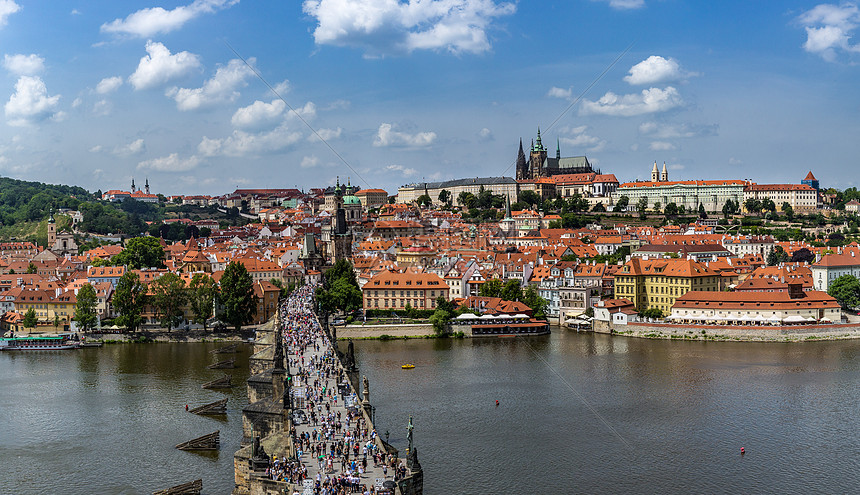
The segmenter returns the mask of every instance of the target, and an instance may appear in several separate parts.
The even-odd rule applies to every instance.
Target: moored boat
[[[59,350],[74,349],[79,347],[79,342],[74,340],[69,339],[67,335],[58,335],[60,336],[15,337],[0,338],[0,351],[23,350]]]

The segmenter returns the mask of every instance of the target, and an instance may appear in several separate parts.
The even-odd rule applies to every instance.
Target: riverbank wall
[[[379,338],[383,336],[388,336],[398,338],[411,337],[416,338],[430,336],[435,336],[435,332],[431,324],[404,324],[402,325],[349,325],[336,328],[336,335],[338,340],[355,339],[368,339]]]
[[[630,322],[623,324],[593,320],[593,330],[598,333],[610,333],[616,335],[643,338],[701,340],[770,342],[802,342],[823,340],[854,339],[860,338],[860,325],[854,323],[825,325],[821,324],[812,325],[758,326],[724,325],[691,325],[645,322]]]

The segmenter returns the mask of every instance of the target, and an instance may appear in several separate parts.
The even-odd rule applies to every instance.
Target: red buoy
[[[499,402],[497,399],[495,402],[496,406],[499,406]]]
[[[745,454],[745,450],[742,446],[740,450],[742,456],[743,455]]]
[[[185,406],[185,410],[188,411],[189,409],[189,407],[187,403]]]

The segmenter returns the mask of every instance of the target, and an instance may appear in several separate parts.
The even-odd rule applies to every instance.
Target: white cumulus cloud
[[[288,117],[292,118],[296,118],[300,115],[306,121],[314,119],[316,116],[316,105],[312,102],[307,102],[304,106],[288,112]]]
[[[335,129],[322,128],[317,130],[316,133],[312,133],[307,137],[308,141],[313,142],[317,142],[321,139],[327,141],[339,138],[342,133],[342,128],[339,127]]]
[[[580,111],[583,115],[596,114],[615,116],[633,116],[666,111],[682,105],[683,101],[675,87],[670,86],[664,89],[656,88],[645,89],[640,93],[618,95],[612,92],[608,92],[597,101],[583,100]]]
[[[393,164],[385,167],[385,171],[392,172],[397,172],[401,174],[405,177],[415,176],[418,173],[416,169],[397,164]]]
[[[187,51],[171,54],[166,46],[159,42],[147,41],[146,46],[147,55],[142,57],[136,70],[128,79],[129,83],[137,90],[147,89],[164,85],[173,80],[187,75],[201,66],[198,56]]]
[[[176,100],[178,110],[188,111],[210,106],[220,103],[234,101],[239,95],[238,88],[246,85],[246,79],[255,73],[242,61],[238,59],[233,59],[225,66],[220,66],[213,77],[205,82],[201,88],[171,88],[166,94]],[[251,58],[248,62],[253,65],[255,59]]]
[[[717,135],[719,126],[715,124],[709,125],[700,125],[684,123],[677,124],[661,123],[650,121],[639,124],[639,133],[644,136],[661,139],[685,138],[711,136]]]
[[[678,62],[672,58],[664,58],[660,56],[653,55],[630,68],[628,76],[623,77],[625,81],[632,85],[640,85],[653,84],[662,82],[683,80],[699,74],[682,71]]]
[[[592,0],[595,1],[602,1],[608,3],[610,7],[616,10],[632,10],[641,8],[645,7],[645,0]]]
[[[572,92],[572,88],[565,89],[557,87],[551,87],[547,94],[547,96],[556,98],[565,99],[569,100],[571,96]]]
[[[16,13],[21,9],[20,5],[19,5],[12,0],[0,0],[0,27],[5,26],[7,22],[8,17],[12,14]]]
[[[289,129],[284,124],[271,131],[258,133],[251,133],[239,130],[235,130],[230,136],[220,139],[203,138],[198,146],[198,152],[205,156],[220,156],[241,157],[262,155],[280,151],[299,141],[302,137],[301,133]]]
[[[173,153],[167,156],[139,162],[136,169],[143,170],[150,170],[166,172],[183,172],[194,169],[201,163],[200,157],[192,156],[185,158],[180,158],[177,153]]]
[[[123,156],[127,156],[142,153],[145,149],[145,144],[143,139],[139,138],[125,145],[119,146],[114,149],[113,152],[116,155]]]
[[[319,159],[314,155],[309,156],[304,156],[300,164],[301,168],[311,168],[317,166],[319,163]]]
[[[649,149],[653,151],[667,151],[676,150],[677,148],[675,145],[669,142],[661,141],[654,141],[649,144]]]
[[[59,115],[56,110],[61,95],[48,96],[46,85],[39,76],[21,76],[16,83],[14,92],[5,106],[5,115],[10,126],[24,126],[37,123]]]
[[[97,94],[107,94],[117,90],[123,83],[123,79],[119,76],[110,77],[104,78],[97,84],[96,89]]]
[[[479,141],[486,142],[493,141],[494,137],[493,132],[489,129],[485,127],[479,130],[477,134]]]
[[[565,127],[559,129],[559,140],[561,144],[573,147],[575,151],[584,149],[589,152],[597,152],[605,149],[606,141],[598,137],[592,136],[587,133],[589,126],[578,126],[573,128]],[[569,155],[571,153],[565,153]]]
[[[797,19],[807,32],[807,39],[803,46],[807,52],[816,54],[829,61],[834,61],[838,51],[853,52],[860,52],[860,45],[851,43],[852,32],[860,25],[860,10],[855,3],[843,3],[839,5],[831,4],[820,4],[800,15]]]
[[[25,55],[21,54],[9,55],[4,55],[4,67],[10,72],[18,76],[25,75],[35,75],[44,71],[44,65],[45,59],[35,54]]]
[[[268,103],[258,100],[248,106],[240,108],[236,111],[232,117],[231,122],[234,127],[250,129],[257,129],[265,127],[277,122],[282,118],[286,106],[284,102],[278,99]]]
[[[415,147],[424,147],[432,145],[435,141],[437,136],[435,132],[430,131],[426,132],[421,132],[414,134],[410,134],[393,130],[392,124],[386,123],[382,123],[379,128],[376,138],[373,143],[373,146],[380,147],[396,146]]]
[[[187,22],[203,14],[210,14],[237,4],[240,0],[197,0],[188,5],[180,6],[170,10],[159,7],[141,9],[129,15],[124,19],[116,19],[101,26],[101,32],[106,33],[144,37],[167,33],[179,29]]]
[[[324,45],[361,47],[370,57],[393,53],[408,53],[420,49],[446,50],[452,53],[481,53],[490,49],[490,42],[486,33],[494,19],[513,14],[516,10],[515,4],[509,2],[497,3],[493,0],[304,0],[303,11],[316,19],[317,25],[313,33],[316,44]]]

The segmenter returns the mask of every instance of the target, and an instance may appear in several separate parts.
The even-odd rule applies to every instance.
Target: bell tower
[[[540,129],[538,128],[536,141],[533,143],[530,154],[529,173],[528,179],[536,179],[543,176],[543,165],[547,157],[547,149],[542,145],[541,138]]]

